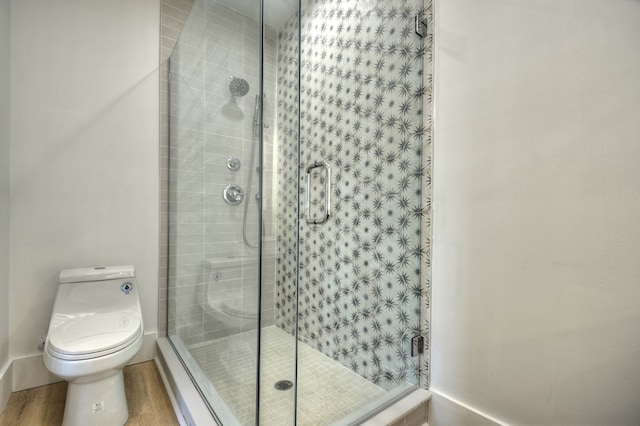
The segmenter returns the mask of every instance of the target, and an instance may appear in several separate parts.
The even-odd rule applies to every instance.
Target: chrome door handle
[[[331,169],[329,164],[324,161],[318,161],[308,166],[306,170],[305,179],[304,215],[307,223],[314,224],[322,224],[327,222],[330,216],[330,202],[331,180]],[[321,219],[315,219],[310,217],[310,179],[312,169],[323,167],[325,171],[325,216]]]

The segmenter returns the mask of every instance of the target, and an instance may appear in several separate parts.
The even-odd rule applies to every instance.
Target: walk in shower
[[[169,59],[168,116],[168,235],[167,336],[211,412],[220,424],[314,425],[355,423],[424,382],[429,369],[422,351],[426,336],[428,242],[428,198],[423,190],[428,185],[424,109],[429,103],[429,81],[423,65],[428,51],[423,34],[426,11],[422,0],[377,1],[373,0],[181,0],[189,6]]]

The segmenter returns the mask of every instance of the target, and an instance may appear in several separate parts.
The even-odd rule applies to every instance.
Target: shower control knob
[[[236,171],[240,169],[241,163],[240,159],[236,157],[229,157],[227,160],[226,165],[227,163],[227,168],[232,171]]]
[[[231,205],[238,205],[243,201],[244,197],[244,193],[242,189],[239,185],[235,184],[229,184],[224,188],[223,193],[223,198],[225,202]]]

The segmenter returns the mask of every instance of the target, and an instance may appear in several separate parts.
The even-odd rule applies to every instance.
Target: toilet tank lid
[[[61,271],[59,277],[59,282],[62,283],[88,282],[127,278],[131,278],[135,277],[135,267],[132,265],[122,265],[118,266],[99,266],[87,268],[69,269]]]

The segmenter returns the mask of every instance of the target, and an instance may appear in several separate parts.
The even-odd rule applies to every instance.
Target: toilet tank
[[[60,283],[55,298],[50,326],[50,330],[64,323],[71,318],[88,316],[114,312],[127,313],[141,318],[141,309],[137,284],[135,276],[135,268],[131,265],[124,266],[96,267],[88,268],[63,270],[59,276]]]
[[[135,278],[135,269],[134,265],[121,265],[119,266],[99,266],[88,268],[69,269],[61,271],[59,275],[59,284],[99,281],[129,278]]]

